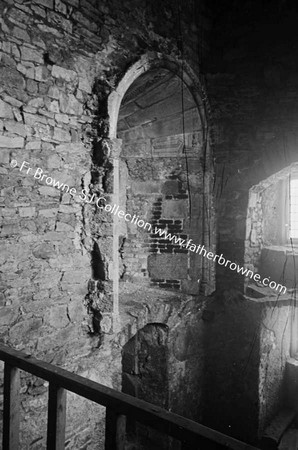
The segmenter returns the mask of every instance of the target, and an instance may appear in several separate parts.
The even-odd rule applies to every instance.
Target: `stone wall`
[[[265,303],[262,314],[262,320],[260,340],[259,392],[259,399],[260,403],[259,414],[259,431],[264,430],[279,410],[290,406],[287,402],[285,392],[287,383],[285,378],[286,362],[290,356],[291,342],[291,318],[293,315],[293,307],[291,301],[277,304]]]
[[[189,1],[179,11],[171,1],[158,2],[75,0],[37,0],[33,2],[3,0],[0,4],[1,19],[0,70],[0,167],[1,183],[0,206],[1,228],[1,263],[0,332],[1,341],[110,386],[120,388],[119,352],[115,352],[109,336],[103,340],[100,332],[98,307],[86,296],[99,280],[100,300],[108,303],[111,297],[112,235],[111,215],[103,215],[90,200],[92,195],[111,194],[112,165],[106,156],[103,138],[108,136],[107,97],[129,66],[147,51],[164,53],[177,60],[181,59],[181,27],[183,36],[185,59],[198,70],[198,56],[207,47],[197,36],[198,22],[206,29],[208,21],[201,16],[202,10]],[[22,445],[37,449],[44,445],[46,386],[40,381],[28,375],[22,375]],[[67,436],[69,448],[89,448],[100,439],[95,427],[100,415],[97,409],[70,396]]]
[[[201,298],[187,309],[181,307],[184,301],[180,293],[174,296],[140,288],[128,293],[119,334],[103,334],[102,311],[111,311],[113,306],[113,217],[96,206],[96,199],[103,194],[111,204],[113,200],[113,160],[110,149],[107,99],[131,66],[145,53],[160,59],[164,56],[181,67],[182,56],[199,77],[199,62],[203,64],[212,113],[209,125],[214,147],[216,177],[213,194],[217,197],[218,228],[217,253],[236,263],[258,265],[262,244],[262,205],[248,212],[249,189],[297,160],[297,94],[296,15],[274,7],[260,10],[257,4],[248,1],[245,8],[225,8],[224,2],[216,2],[212,50],[207,58],[209,35],[208,12],[202,3],[189,0],[178,6],[170,0],[157,1],[37,0],[33,2],[2,0],[0,4],[1,45],[0,50],[0,177],[1,254],[0,337],[3,342],[117,389],[121,388],[121,348],[141,329],[149,323],[161,323],[167,326],[173,310],[185,315],[184,322],[174,313],[177,324],[172,323],[171,358],[172,403],[177,411],[187,415],[187,404],[192,401],[193,418],[200,418],[204,403],[204,422],[241,439],[253,441],[282,401],[273,399],[280,391],[284,361],[277,375],[278,362],[288,351],[290,335],[283,339],[289,306],[280,306],[279,315],[273,305],[265,308],[243,296],[244,278],[227,268],[217,265],[217,290],[206,306]],[[118,130],[124,142],[120,173],[124,180],[130,179],[128,194],[119,198],[137,213],[149,213],[159,226],[166,224],[168,231],[191,237],[200,245],[202,208],[205,215],[203,225],[210,251],[214,249],[213,221],[207,222],[214,214],[210,198],[193,198],[194,220],[191,231],[184,228],[186,195],[185,160],[180,174],[172,170],[182,161],[158,152],[167,148],[161,138],[170,137],[170,148],[177,148],[177,121],[166,122],[168,133],[162,136],[154,123],[148,129],[152,134],[139,136],[142,146],[124,136],[138,129],[137,118],[141,113],[139,106],[136,115],[123,113]],[[46,385],[33,377],[22,375],[22,444],[40,449],[44,444],[46,414]],[[94,448],[103,438],[98,423],[104,415],[103,410],[70,395],[68,415],[67,444],[69,448]],[[131,274],[149,274],[143,256],[145,249],[162,264],[175,256],[175,250],[162,241],[141,243],[123,227],[118,249],[123,252],[121,275],[125,275],[124,264]],[[190,259],[185,274],[186,252],[178,254],[177,278],[163,268],[163,278],[157,278],[156,263],[149,266],[157,286],[180,287],[186,279],[188,292],[197,294],[197,276],[201,261]],[[196,178],[204,164],[197,161],[188,172],[194,189],[201,188],[202,177]],[[188,129],[193,116],[185,111],[185,137],[192,140],[194,128]],[[256,234],[246,235],[247,218],[257,223]],[[154,164],[144,160],[149,138],[154,159]],[[203,109],[208,112],[204,89],[197,83]],[[206,265],[204,282],[213,280],[214,268]],[[213,185],[211,164],[205,174],[207,186]],[[155,115],[156,110],[148,108],[142,117],[144,121]],[[143,174],[156,168],[158,173],[149,182]],[[265,327],[271,315],[281,325]],[[149,189],[151,208],[143,210]],[[166,182],[158,184],[159,172],[165,174]],[[183,205],[175,216],[173,203]],[[174,112],[178,102],[169,103]],[[200,141],[199,127],[194,139]],[[131,157],[136,148],[141,153]],[[186,321],[191,316],[197,323]],[[206,289],[212,292],[213,282]],[[201,344],[193,349],[194,341]],[[266,389],[267,379],[272,385]]]
[[[182,294],[178,297],[175,292],[163,291],[152,289],[146,292],[147,304],[140,305],[136,295],[130,293],[130,313],[136,314],[136,308],[139,308],[138,316],[135,320],[138,330],[123,347],[122,360],[122,390],[126,393],[166,408],[171,411],[193,420],[202,421],[202,402],[204,381],[205,364],[203,311],[206,305],[203,299],[186,296]],[[145,436],[148,444],[155,448],[167,448],[168,439],[163,434],[154,432],[146,427],[141,427],[130,424],[129,428],[132,432],[134,440],[137,434],[140,439]],[[156,374],[157,365],[159,369]]]

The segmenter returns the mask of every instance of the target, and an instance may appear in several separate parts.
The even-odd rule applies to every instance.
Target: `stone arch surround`
[[[142,283],[119,283],[119,220],[113,220],[113,259],[108,280],[114,284],[109,288],[114,301],[112,307],[110,303],[106,306],[103,301],[98,303],[98,316],[100,333],[104,335],[102,351],[109,354],[111,346],[113,350],[113,362],[110,368],[115,385],[121,388],[121,354],[122,350],[129,340],[145,327],[153,323],[158,323],[168,327],[169,333],[168,345],[170,364],[171,389],[168,393],[170,406],[172,411],[198,421],[202,420],[202,413],[204,377],[204,364],[203,335],[205,331],[204,312],[206,301],[206,294],[214,289],[214,267],[206,264],[206,270],[208,274],[209,284],[205,293],[190,294],[183,292],[166,291],[149,285],[145,289]],[[207,123],[208,107],[203,89],[198,78],[186,63],[181,62],[157,53],[150,53],[145,55],[127,71],[114,91],[108,97],[108,113],[109,133],[102,143],[113,170],[112,192],[109,196],[109,203],[119,204],[120,181],[119,176],[119,161],[122,149],[121,140],[117,138],[117,127],[119,111],[122,99],[129,88],[137,78],[150,70],[161,68],[168,70],[180,77],[183,69],[183,80],[190,92],[198,109],[206,144],[207,164],[211,164],[211,153],[210,149]],[[208,246],[211,250],[215,244],[213,235],[207,238],[212,244]],[[212,208],[211,195],[208,205]]]
[[[142,56],[139,61],[133,64],[119,82],[116,89],[109,95],[108,102],[109,130],[109,138],[113,139],[117,138],[117,124],[121,102],[126,92],[132,84],[139,76],[152,69],[161,68],[167,69],[180,77],[182,77],[184,82],[193,95],[196,104],[205,130],[207,133],[207,113],[208,107],[207,98],[203,87],[197,76],[187,63],[162,54],[154,52],[150,52]]]
[[[122,328],[116,339],[119,345],[119,365],[121,361],[121,355],[129,342],[133,340],[137,334],[148,326],[154,324],[159,324],[167,329],[168,375],[170,382],[167,394],[168,398],[168,408],[173,412],[198,421],[202,420],[202,411],[204,376],[204,350],[203,346],[204,324],[204,312],[206,300],[194,298],[191,296],[183,295],[178,299],[174,292],[170,296],[168,292],[157,289],[148,289],[141,303],[139,299],[144,293],[140,284],[137,290],[128,285],[121,297],[121,306]]]
[[[117,138],[117,126],[120,107],[125,94],[132,84],[143,74],[151,70],[160,68],[168,70],[182,79],[192,96],[198,112],[202,126],[206,157],[206,166],[211,170],[212,162],[207,122],[208,110],[208,105],[204,89],[199,79],[187,63],[175,59],[161,54],[162,53],[149,52],[141,57],[139,61],[133,64],[122,78],[114,91],[112,91],[108,98],[107,108],[109,125],[109,130],[108,135],[103,144],[113,167],[113,202],[119,205],[119,193],[120,189],[119,170],[119,160],[122,149],[122,140]],[[113,322],[116,330],[119,317],[119,219],[114,214],[113,221],[113,253],[112,274],[110,279],[113,279],[113,305],[112,318],[108,318],[109,314],[103,312],[107,326],[102,328],[105,330],[110,330]],[[205,286],[205,294],[214,290],[214,265],[209,262],[205,259],[204,263],[208,281],[207,286]],[[210,232],[207,238],[209,244],[208,247],[211,251],[215,249],[214,228],[214,216],[209,227]],[[206,199],[206,210],[213,211],[211,195],[205,195]],[[207,181],[208,185],[207,190],[211,191],[211,178],[209,177]]]

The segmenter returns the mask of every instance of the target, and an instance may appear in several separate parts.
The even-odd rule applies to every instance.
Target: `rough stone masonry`
[[[103,277],[106,281],[102,302],[109,302],[111,288],[110,267],[112,263],[111,243],[112,235],[111,219],[105,217],[94,226],[94,209],[82,202],[75,202],[70,194],[47,185],[19,170],[21,163],[26,160],[31,168],[41,168],[52,177],[80,191],[92,187],[108,194],[111,162],[103,157],[103,139],[108,136],[107,97],[127,69],[145,52],[160,52],[180,61],[181,55],[181,37],[178,30],[178,17],[180,13],[184,45],[184,58],[194,68],[198,67],[199,42],[195,17],[202,13],[189,1],[179,13],[172,1],[154,2],[139,1],[55,0],[0,0],[0,167],[1,189],[0,195],[1,245],[0,264],[1,282],[0,305],[0,338],[3,342],[33,354],[40,358],[116,388],[121,387],[120,344],[107,337],[104,344],[97,323],[99,312],[90,311],[86,297],[90,288],[95,237],[99,240]],[[22,374],[22,407],[21,444],[37,450],[44,443],[46,420],[46,387],[42,381],[26,374]],[[105,412],[73,396],[69,396],[69,415],[67,429],[67,446],[72,449],[91,448],[101,440],[100,433],[95,426]],[[18,168],[9,167],[12,160],[18,161]]]
[[[83,189],[112,201],[114,161],[110,153],[108,99],[133,66],[139,62],[144,54],[158,62],[166,58],[173,67],[191,68],[197,79],[190,96],[193,103],[195,87],[201,92],[197,103],[205,108],[216,180],[207,172],[217,203],[217,253],[242,265],[260,268],[262,246],[276,244],[279,188],[289,175],[293,163],[297,162],[297,15],[291,1],[234,2],[213,0],[209,2],[161,0],[0,0],[0,276],[0,338],[2,342],[101,383],[134,394],[140,386],[141,378],[130,372],[137,370],[154,384],[154,373],[149,356],[157,350],[166,356],[168,363],[162,366],[157,391],[166,385],[169,390],[163,404],[182,414],[248,442],[254,442],[284,402],[285,363],[290,351],[291,337],[289,326],[293,305],[292,298],[277,302],[263,292],[256,299],[244,294],[244,279],[228,269],[217,267],[216,292],[207,299],[197,293],[196,270],[185,252],[177,260],[164,242],[139,242],[134,233],[118,244],[126,269],[125,277],[138,278],[139,284],[122,283],[121,329],[114,333],[103,333],[103,311],[111,313],[113,293],[113,218],[82,201],[75,201],[70,193],[50,186],[19,169],[23,161],[80,192]],[[159,133],[142,135],[142,146],[136,136],[146,122],[149,133],[158,129],[157,113],[163,115],[162,98],[158,110],[148,108],[152,90],[135,92],[134,87],[118,123],[124,142],[120,175],[130,175],[130,186],[122,190],[120,198],[137,213],[145,213],[149,197],[156,222],[179,233],[187,217],[188,183],[199,190],[203,182],[194,165],[190,167],[187,179],[184,159],[181,171],[165,150]],[[21,382],[21,448],[39,449],[45,447],[47,387],[43,381],[24,373]],[[69,394],[68,403],[66,448],[92,450],[103,445],[104,409]],[[198,218],[209,219],[211,201],[199,193],[192,206]],[[158,95],[166,95],[174,110],[178,105],[172,97],[180,91],[176,84],[171,92],[163,86]],[[192,285],[194,295],[163,289],[162,285],[168,288]],[[151,396],[149,386],[141,385],[141,392],[148,401],[158,397],[158,392]],[[144,286],[150,274],[154,276],[156,287]],[[186,133],[190,143],[202,134],[195,135],[190,129]],[[192,224],[200,236],[202,220]],[[151,255],[148,275],[148,260],[144,259],[144,247]],[[146,81],[154,84],[161,72],[156,73]],[[167,125],[175,135],[176,123],[170,120]],[[206,226],[210,239],[214,244],[214,230]],[[2,407],[3,379],[0,383],[0,411]],[[181,73],[176,71],[172,83],[181,80]],[[155,139],[148,157],[148,139]],[[184,116],[188,126],[191,108]],[[212,40],[209,18],[213,18]],[[167,264],[170,260],[174,262],[169,272]],[[110,326],[107,314],[104,325]]]

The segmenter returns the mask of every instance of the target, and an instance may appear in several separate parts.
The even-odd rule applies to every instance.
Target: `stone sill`
[[[297,358],[291,357],[287,359],[287,365],[291,366],[296,370],[298,371],[298,356],[297,354]]]
[[[143,281],[138,283],[125,282],[120,284],[119,288],[119,315],[116,315],[111,312],[106,312],[102,313],[102,319],[100,323],[101,331],[107,334],[119,333],[126,342],[137,333],[137,331],[150,323],[157,323],[164,324],[173,329],[174,329],[182,316],[189,314],[190,316],[195,313],[202,312],[207,298],[201,294],[196,296],[183,293],[177,290],[164,290],[154,286],[144,286]]]
[[[298,256],[298,240],[295,240],[293,243],[293,247],[291,244],[277,245],[264,245],[262,249],[271,250],[282,252],[285,254],[293,254],[293,250],[295,255],[297,254]]]
[[[268,287],[262,285],[252,284],[252,283],[247,285],[244,296],[246,300],[252,301],[258,303],[278,302],[285,303],[291,302],[295,299],[298,294],[298,289],[287,289],[287,292],[284,294],[279,293]]]

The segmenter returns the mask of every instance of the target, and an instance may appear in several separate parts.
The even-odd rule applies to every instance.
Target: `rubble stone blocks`
[[[0,136],[0,147],[5,148],[22,148],[24,145],[24,138],[20,137],[12,137]]]
[[[68,82],[75,80],[77,78],[77,74],[76,72],[72,70],[68,70],[62,67],[55,65],[54,65],[52,69],[52,76],[55,78],[61,78]]]
[[[21,49],[21,58],[25,61],[32,61],[38,63],[43,63],[42,53],[34,48],[23,46]]]
[[[140,26],[135,19],[132,8],[126,8],[119,2],[119,12],[129,15],[134,27],[133,33],[113,10],[111,5],[91,0],[35,0],[31,2],[4,0],[5,13],[0,20],[1,31],[0,100],[0,172],[3,185],[0,192],[1,236],[6,243],[0,252],[0,269],[4,281],[0,295],[0,338],[15,346],[53,363],[120,389],[120,346],[118,355],[111,354],[111,344],[98,351],[101,339],[99,330],[92,334],[89,325],[94,318],[87,303],[88,281],[92,275],[93,245],[98,242],[99,249],[96,263],[103,266],[98,272],[104,278],[112,264],[112,216],[108,213],[104,216],[93,210],[91,206],[33,177],[32,173],[20,172],[19,167],[25,160],[34,171],[39,167],[49,176],[81,191],[82,187],[89,189],[93,169],[98,176],[99,190],[104,195],[112,192],[113,174],[110,165],[98,165],[93,158],[100,151],[97,147],[103,136],[99,124],[106,108],[107,96],[125,70],[123,63],[128,66],[139,58],[140,49],[136,36],[142,36],[147,28],[150,45],[156,47],[155,18],[148,8],[148,23]],[[68,422],[69,448],[98,448],[98,434],[93,430],[101,428],[99,413],[89,404],[71,398],[69,403],[70,413],[74,418]],[[42,445],[46,414],[38,414],[46,409],[40,386],[26,385],[29,381],[24,378],[24,406],[26,425],[20,435],[22,448]],[[134,188],[140,190],[142,195],[159,194],[162,187],[162,174],[167,164],[163,162],[155,169],[151,161],[151,142],[149,137],[139,149],[140,165],[134,169],[144,177],[137,180]],[[177,254],[174,263],[174,255],[159,255],[162,259],[151,269],[156,271],[161,262],[164,266],[169,262],[173,272],[164,275],[186,277],[186,254]],[[147,258],[140,242],[137,247],[130,246],[135,253],[127,256],[137,261],[139,274],[148,280]],[[97,304],[101,307],[112,302],[112,284],[105,279],[96,281],[105,288],[98,292]],[[152,205],[140,197],[135,203],[135,207],[149,216]],[[169,129],[178,133],[179,119],[175,118],[175,124],[161,127],[166,133]],[[167,30],[171,29],[172,19],[160,14]],[[161,48],[166,48],[171,36],[161,37]],[[18,160],[18,167],[14,169],[8,165],[12,159]],[[149,169],[155,175],[151,182],[146,178]],[[119,336],[110,335],[113,342],[118,342]],[[120,140],[116,150],[119,157],[121,145]],[[165,310],[156,316],[169,316]],[[169,195],[169,186],[161,195]],[[98,352],[98,359],[94,357],[94,351]],[[160,122],[153,133],[160,129]]]
[[[52,9],[54,8],[54,0],[35,0],[34,2],[38,4],[39,5],[43,6],[47,8]]]
[[[1,86],[6,88],[9,90],[18,89],[16,90],[21,90],[25,87],[25,82],[23,77],[18,70],[15,69],[11,67],[7,67],[4,66],[0,67],[0,76]]]
[[[72,94],[68,95],[61,93],[59,97],[59,101],[61,112],[68,114],[79,115],[83,114],[83,107],[81,103]]]
[[[6,103],[1,100],[0,101],[0,118],[8,118],[12,119],[14,117],[13,113],[12,108],[9,104]]]

